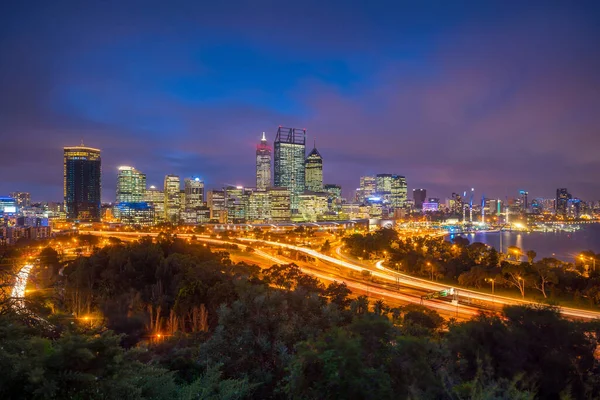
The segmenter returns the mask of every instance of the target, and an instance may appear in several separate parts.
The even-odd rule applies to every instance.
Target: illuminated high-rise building
[[[305,159],[305,187],[307,191],[316,192],[323,192],[323,160],[320,154],[316,148],[316,143],[313,149]]]
[[[279,222],[290,221],[291,217],[291,193],[289,189],[285,188],[279,188],[268,188],[270,211],[270,220],[273,222]]]
[[[377,181],[375,176],[361,176],[360,179],[360,186],[356,194],[356,201],[359,203],[363,203],[367,199],[375,195],[377,188],[377,184],[376,186]]]
[[[160,223],[164,222],[165,218],[165,209],[164,207],[165,203],[165,199],[164,192],[154,186],[150,186],[145,192],[143,198],[143,202],[145,202],[153,208],[154,223]]]
[[[265,132],[263,132],[261,142],[257,145],[256,152],[256,188],[259,190],[265,190],[271,186],[271,164],[272,152],[271,148],[267,143]]]
[[[93,148],[82,146],[64,147],[64,172],[63,176],[64,188],[64,197],[65,209],[67,220],[74,221],[82,221],[89,222],[100,221],[101,191],[101,161],[100,150]]]
[[[31,203],[31,198],[30,193],[26,192],[13,192],[8,195],[15,200],[19,208],[30,207]]]
[[[179,214],[181,206],[180,177],[175,175],[166,175],[164,181],[164,212],[166,222],[177,223],[179,218]]]
[[[277,133],[274,144],[274,187],[288,188],[290,195],[291,207],[292,213],[298,210],[298,196],[304,191],[305,185],[305,169],[304,165],[305,157],[305,141],[306,129],[288,128],[279,127]]]
[[[212,190],[207,192],[207,205],[210,210],[210,220],[216,222],[223,223],[227,222],[227,217],[226,196],[224,190]]]
[[[227,223],[244,223],[246,220],[246,209],[248,192],[241,186],[229,186],[224,188],[227,213]]]
[[[191,178],[185,178],[184,183],[184,210],[191,210],[198,209],[204,206],[204,182],[198,177]]]
[[[270,209],[269,192],[265,190],[257,190],[250,193],[249,192],[246,219],[248,223],[264,223],[269,221],[271,216]]]
[[[377,194],[386,200],[394,208],[401,208],[405,207],[407,198],[407,185],[405,177],[403,176],[391,174],[378,174],[376,178],[376,182]]]
[[[556,192],[556,200],[555,207],[557,216],[558,215],[566,216],[568,208],[568,202],[572,199],[572,195],[569,193],[567,188],[558,188]]]
[[[142,202],[144,197],[144,193],[146,189],[146,175],[142,173],[133,167],[127,166],[122,166],[118,168],[117,188],[116,195],[116,204],[125,202],[130,203],[135,203]]]

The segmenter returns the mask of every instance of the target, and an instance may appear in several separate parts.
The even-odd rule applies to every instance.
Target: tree
[[[504,282],[519,289],[522,296],[524,299],[525,292],[528,276],[527,263],[516,264],[505,262],[503,262],[501,271]]]
[[[488,279],[490,274],[482,267],[476,266],[463,273],[458,277],[458,281],[460,285],[467,286],[474,286],[477,288],[481,288],[484,284],[486,279]]]
[[[535,257],[536,259],[537,254],[536,252],[532,250],[528,250],[526,253],[527,259],[528,257],[528,262],[531,264],[533,264]]]
[[[551,284],[558,285],[558,277],[552,268],[553,266],[550,259],[545,258],[533,264],[531,269],[534,273],[535,279],[533,279],[533,286],[543,294],[544,298],[548,298],[546,291],[547,285]]]
[[[326,253],[330,251],[331,249],[331,245],[329,241],[330,240],[326,240],[322,246],[320,250],[321,252]]]

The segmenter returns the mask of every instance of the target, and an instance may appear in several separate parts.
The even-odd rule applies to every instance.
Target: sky
[[[74,1],[1,1],[0,15],[0,196],[13,191],[30,191],[34,201],[62,201],[62,147],[81,144],[102,149],[102,200],[114,202],[117,167],[129,164],[147,174],[148,185],[162,186],[165,174],[202,177],[210,189],[229,184],[251,186],[255,185],[255,147],[264,131],[272,142],[279,125],[307,129],[307,154],[314,140],[324,160],[324,182],[342,184],[344,194],[350,198],[362,175],[385,173],[406,175],[409,188],[426,188],[429,196],[442,198],[475,187],[477,197],[515,197],[521,189],[528,190],[531,197],[553,197],[557,187],[567,187],[574,196],[589,200],[600,200],[600,2],[579,1],[313,1]]]

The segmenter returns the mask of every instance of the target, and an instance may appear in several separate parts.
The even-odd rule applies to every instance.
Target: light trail
[[[25,309],[24,301],[25,293],[29,275],[34,265],[28,264],[21,268],[21,269],[17,274],[15,282],[13,289],[11,293],[11,297],[15,300],[15,306],[19,309]]]
[[[448,289],[447,285],[424,279],[415,277],[387,269],[380,264],[376,268],[384,272],[377,271],[342,260],[323,254],[311,249],[284,243],[248,238],[235,238],[241,242],[262,243],[272,246],[280,247],[304,253],[316,258],[356,272],[361,272],[366,269],[370,271],[373,276],[391,282],[429,291],[437,291]],[[496,305],[539,305],[539,303],[483,293],[459,287],[454,287],[459,290],[460,294],[469,298]],[[589,319],[600,319],[600,312],[566,307],[557,307],[564,316]],[[90,234],[102,236],[129,236],[140,237],[145,236],[156,237],[159,233],[116,232],[94,231],[81,231],[82,234]],[[241,244],[236,242],[229,242],[211,238],[205,235],[178,234],[177,237],[190,237],[195,236],[197,240],[225,244]],[[410,297],[410,300],[404,300],[414,303],[416,298],[406,295],[395,294],[399,296]],[[434,307],[431,301],[422,302],[430,307]],[[375,293],[380,288],[372,288],[370,292]],[[455,308],[455,306],[448,305],[448,307]]]

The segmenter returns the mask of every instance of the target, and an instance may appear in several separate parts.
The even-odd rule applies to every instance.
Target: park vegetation
[[[467,322],[446,321],[435,312],[417,305],[391,307],[381,301],[353,295],[343,282],[323,283],[293,265],[277,265],[262,270],[255,266],[232,262],[227,252],[197,243],[191,243],[163,234],[154,242],[146,238],[134,243],[113,243],[67,262],[52,248],[42,250],[32,279],[36,290],[27,296],[26,309],[19,308],[6,296],[0,305],[0,399],[498,399],[572,399],[600,397],[600,365],[595,355],[600,335],[599,323],[564,320],[554,307],[507,307],[501,315],[481,315]],[[427,243],[430,254],[441,250]]]
[[[596,307],[600,304],[600,271],[595,271],[583,262],[574,264],[561,261],[555,258],[538,258],[534,250],[524,251],[516,247],[509,247],[506,254],[501,254],[492,247],[478,242],[470,243],[467,239],[457,236],[450,243],[442,237],[430,237],[426,236],[401,238],[395,230],[385,229],[368,234],[354,234],[343,239],[346,251],[355,257],[385,259],[389,268],[415,275],[468,287],[491,289],[492,282],[496,289],[502,289],[521,297],[527,294],[529,298],[549,304],[565,303],[569,305]],[[598,257],[592,251],[585,251],[581,253],[587,261]]]

